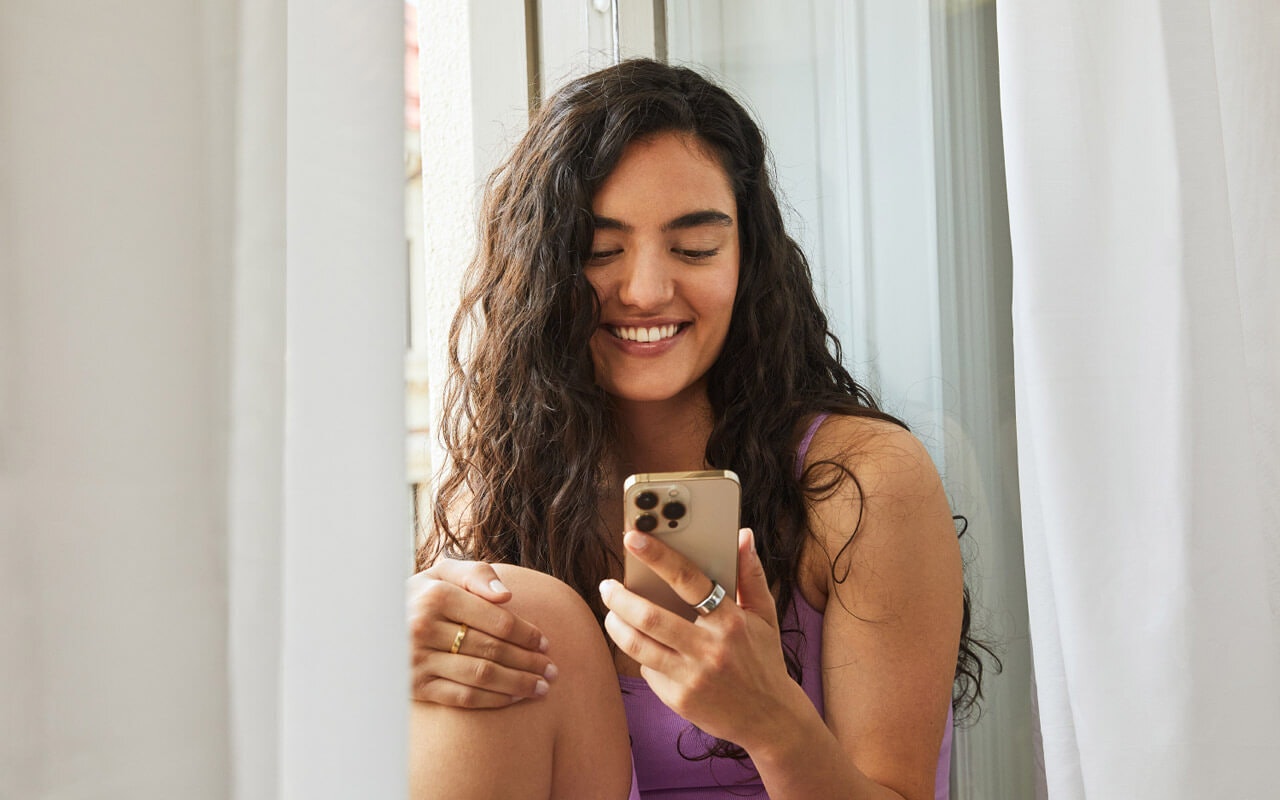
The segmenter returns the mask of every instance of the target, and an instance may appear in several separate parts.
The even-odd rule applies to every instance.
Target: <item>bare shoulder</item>
[[[814,491],[811,496],[809,519],[812,539],[809,573],[824,595],[829,594],[831,574],[858,577],[841,597],[869,601],[864,591],[875,587],[878,577],[920,559],[960,562],[951,512],[937,471],[927,450],[915,435],[898,425],[877,419],[838,415],[828,418],[816,432],[805,459]]]
[[[853,528],[847,523],[860,521],[873,525],[920,513],[946,511],[946,503],[938,473],[925,447],[911,432],[895,424],[877,419],[832,415],[816,432],[806,457],[806,468],[810,469],[811,481],[819,487],[811,504],[833,523],[841,523],[834,532],[846,539]],[[854,520],[843,519],[851,514]]]
[[[898,425],[880,419],[838,415],[832,415],[817,429],[806,457],[807,464],[825,462],[841,465],[856,476],[867,494],[910,488],[931,489],[939,483],[937,472],[927,451],[915,435]]]

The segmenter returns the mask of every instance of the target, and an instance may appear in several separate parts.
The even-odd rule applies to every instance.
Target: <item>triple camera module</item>
[[[686,504],[687,492],[677,485],[664,488],[658,491],[645,490],[635,496],[634,503],[639,512],[634,518],[634,528],[645,533],[654,532],[662,522],[670,530],[678,529],[688,510]]]

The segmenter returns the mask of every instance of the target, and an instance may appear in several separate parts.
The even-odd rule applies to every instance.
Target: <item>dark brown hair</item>
[[[440,434],[449,458],[434,504],[434,530],[419,553],[420,568],[442,553],[525,566],[550,574],[576,589],[601,620],[604,610],[595,587],[621,567],[608,538],[617,535],[615,519],[600,519],[599,492],[606,486],[615,434],[609,398],[595,382],[589,341],[598,324],[598,302],[582,270],[593,240],[592,197],[631,141],[667,131],[692,134],[720,160],[735,194],[740,234],[740,279],[727,340],[707,378],[714,425],[704,454],[707,466],[734,470],[742,477],[742,523],[758,532],[757,546],[770,583],[778,588],[780,619],[794,599],[810,501],[857,477],[841,464],[812,465],[798,481],[794,454],[803,422],[823,411],[902,423],[879,410],[871,396],[841,365],[840,346],[814,293],[809,264],[784,227],[763,136],[745,109],[725,91],[692,70],[632,59],[571,82],[544,104],[509,158],[489,177],[482,206],[478,247],[449,340],[449,379]],[[961,711],[980,695],[982,663],[968,634],[968,591],[954,696]],[[839,553],[832,563],[833,581],[846,578]],[[793,654],[787,656],[794,677],[800,672]]]

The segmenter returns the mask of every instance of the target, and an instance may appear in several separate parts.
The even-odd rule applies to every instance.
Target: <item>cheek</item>
[[[726,289],[722,283],[715,295],[708,294],[707,299],[713,304],[714,312],[708,315],[707,321],[712,323],[707,332],[710,336],[708,342],[714,349],[714,355],[717,359],[722,353],[726,343],[732,323],[737,292],[735,285],[731,284]]]
[[[608,335],[598,328],[591,336],[588,342],[590,354],[592,360],[597,370],[602,362],[602,354],[604,342],[600,339],[604,335]]]
[[[733,313],[738,291],[738,274],[735,269],[732,274],[726,275],[724,279],[716,284],[714,293],[710,295],[715,306],[723,316],[726,326]]]
[[[737,287],[735,282],[731,289],[724,294],[723,303],[727,313],[732,314],[736,302],[737,294]]]
[[[598,385],[606,385],[610,380],[608,362],[602,353],[604,344],[600,339],[602,331],[596,331],[589,341],[589,346],[593,380]]]
[[[583,269],[583,276],[599,298],[603,298],[612,289],[612,285],[615,281],[610,279],[610,271],[603,267],[593,267],[589,266]]]

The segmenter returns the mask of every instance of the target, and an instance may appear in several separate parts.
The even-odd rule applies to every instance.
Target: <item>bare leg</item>
[[[627,798],[631,779],[630,745],[616,672],[601,630],[583,600],[567,585],[542,573],[508,565],[496,565],[499,575],[513,593],[508,608],[538,626],[552,643],[548,654],[560,671],[546,698],[530,698],[499,710],[466,710],[416,702],[410,708],[410,797],[414,800],[521,800]]]

